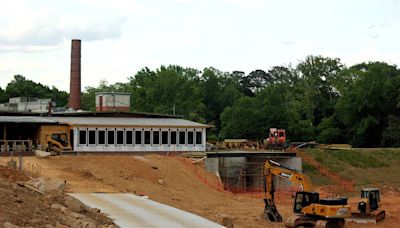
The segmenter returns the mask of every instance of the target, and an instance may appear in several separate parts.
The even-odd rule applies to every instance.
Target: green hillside
[[[371,186],[378,186],[376,187],[389,186],[399,188],[400,186],[400,148],[387,149],[381,148],[375,148],[373,149],[360,149],[340,150],[318,149],[305,149],[304,152],[326,167],[332,172],[336,173],[343,177],[353,181],[356,188]],[[311,177],[314,184],[321,185],[332,184],[333,182],[323,175],[313,166],[307,163],[303,163],[303,169],[305,174]]]

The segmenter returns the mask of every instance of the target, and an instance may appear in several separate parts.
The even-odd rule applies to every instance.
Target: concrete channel
[[[98,208],[109,217],[114,220],[115,224],[123,228],[140,228],[144,227],[153,228],[159,227],[176,228],[184,228],[188,227],[193,228],[201,228],[205,227],[214,228],[220,228],[224,227],[220,225],[204,218],[188,212],[163,204],[150,200],[146,198],[127,193],[71,193],[70,195],[76,198],[86,205],[92,208]]]

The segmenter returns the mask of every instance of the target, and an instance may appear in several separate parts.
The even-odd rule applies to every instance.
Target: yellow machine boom
[[[329,199],[320,199],[318,193],[313,192],[314,188],[309,178],[305,175],[295,170],[283,166],[278,163],[271,160],[267,160],[264,165],[265,191],[265,203],[264,218],[272,222],[281,222],[282,218],[277,209],[274,202],[274,193],[275,193],[273,176],[276,176],[287,180],[301,187],[303,190],[296,193],[295,201],[293,210],[297,215],[290,217],[286,222],[287,227],[311,226],[322,227],[342,227],[344,224],[344,218],[347,218],[351,216],[351,209],[350,205],[347,205],[347,198]]]

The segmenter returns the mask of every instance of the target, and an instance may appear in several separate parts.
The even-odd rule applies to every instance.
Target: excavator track
[[[289,228],[305,227],[326,228],[340,228],[344,227],[344,223],[345,223],[344,219],[330,219],[324,220],[313,217],[310,217],[302,215],[294,215],[290,217],[285,221],[285,226]]]

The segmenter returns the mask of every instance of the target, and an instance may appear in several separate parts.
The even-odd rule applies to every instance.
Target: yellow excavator
[[[280,177],[300,186],[303,190],[296,193],[293,210],[295,214],[287,219],[285,223],[286,227],[319,227],[317,228],[343,227],[345,222],[345,218],[351,218],[351,206],[347,204],[347,198],[327,199],[319,199],[319,193],[313,191],[314,189],[312,183],[306,175],[294,170],[283,166],[276,162],[268,159],[264,164],[264,175],[265,183],[264,188],[265,192],[265,196],[264,200],[265,204],[265,208],[263,216],[266,220],[273,222],[282,222],[282,218],[278,211],[274,202],[274,194],[275,190],[274,185],[274,176]]]

